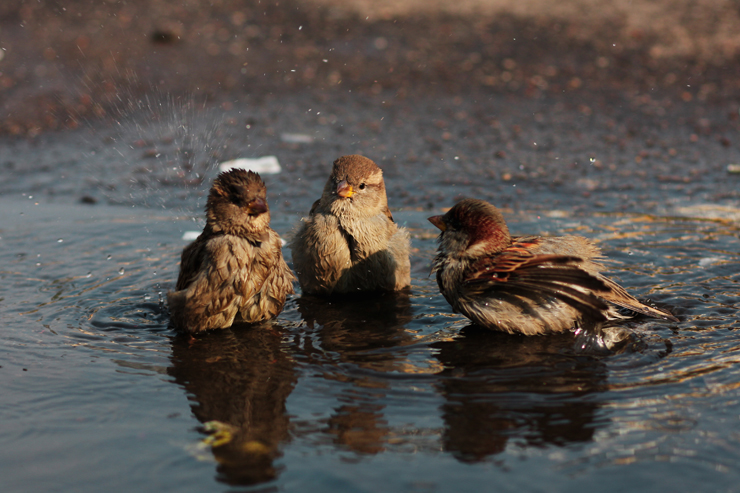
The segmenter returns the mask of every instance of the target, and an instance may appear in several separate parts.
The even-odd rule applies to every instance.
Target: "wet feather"
[[[321,198],[313,204],[308,217],[304,218],[290,243],[294,265],[303,293],[326,296],[371,291],[393,291],[402,289],[410,284],[410,238],[407,230],[397,226],[388,207],[384,181],[381,171],[374,162],[362,156],[352,155],[341,157],[334,162],[332,172],[324,188]]]
[[[168,302],[173,324],[180,329],[197,332],[231,326],[234,321],[257,322],[273,318],[281,312],[288,294],[293,293],[292,282],[294,278],[282,256],[280,237],[269,227],[270,215],[266,200],[266,188],[258,174],[239,169],[235,169],[218,175],[211,189],[206,206],[206,225],[200,236],[182,251],[180,270],[175,291],[168,293]]]
[[[431,222],[441,229],[439,250],[433,262],[433,270],[442,293],[454,309],[478,324],[492,329],[529,335],[564,331],[584,322],[596,322],[625,317],[617,311],[615,305],[652,317],[673,321],[679,321],[667,311],[645,305],[629,294],[619,285],[601,274],[601,250],[588,240],[579,236],[547,237],[531,236],[511,237],[502,215],[495,207],[481,200],[467,199],[460,202],[444,215],[430,218]]]

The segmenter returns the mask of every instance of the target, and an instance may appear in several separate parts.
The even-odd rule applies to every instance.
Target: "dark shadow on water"
[[[601,356],[578,353],[574,347],[574,338],[571,333],[538,337],[526,337],[497,333],[475,326],[467,326],[455,340],[438,342],[431,345],[439,350],[437,357],[445,368],[439,375],[438,390],[446,400],[441,409],[445,427],[442,439],[444,449],[463,462],[477,462],[501,453],[510,445],[529,447],[563,446],[591,441],[597,427],[605,425],[596,418],[600,405],[596,395],[605,389],[607,370]]]
[[[173,339],[171,375],[188,392],[193,413],[202,424],[203,445],[217,461],[217,479],[231,485],[254,485],[277,479],[282,469],[275,463],[291,436],[319,444],[331,443],[340,451],[351,452],[350,461],[399,449],[398,441],[423,446],[428,442],[388,422],[389,403],[412,398],[403,388],[406,382],[430,387],[426,398],[436,391],[445,399],[439,410],[444,425],[439,432],[441,447],[462,462],[473,463],[495,457],[513,446],[523,450],[591,443],[597,429],[609,424],[607,413],[599,413],[608,373],[605,358],[614,353],[580,351],[572,333],[539,337],[510,336],[469,325],[454,339],[425,344],[407,327],[414,317],[409,293],[403,293],[335,300],[305,297],[292,301],[303,322],[291,330],[275,323],[256,326],[239,326],[194,337],[179,335]],[[320,385],[328,400],[315,419],[295,421],[287,415],[286,402],[301,375],[317,376],[305,380],[306,385]],[[417,358],[430,347],[435,363],[420,374]],[[422,406],[426,403],[407,401],[406,406]],[[292,404],[301,406],[300,398]]]
[[[412,320],[412,314],[410,294],[407,290],[397,293],[377,293],[328,299],[309,296],[302,297],[297,300],[298,310],[309,329],[317,329],[322,348],[326,351],[336,351],[340,353],[340,358],[362,363],[365,358],[364,351],[387,347],[395,347],[411,339],[405,328],[406,324]],[[387,355],[391,360],[393,355]]]
[[[328,300],[314,297],[303,297],[298,300],[298,309],[307,327],[300,355],[307,362],[321,365],[325,379],[339,382],[341,390],[337,398],[339,405],[333,408],[323,430],[340,449],[364,455],[384,452],[390,429],[384,412],[389,384],[384,374],[403,372],[407,366],[405,354],[399,347],[412,341],[414,337],[406,330],[406,325],[413,319],[409,291],[405,292],[365,295]]]
[[[285,329],[276,324],[267,323],[254,326],[242,325],[193,337],[179,334],[173,341],[170,373],[187,392],[193,413],[204,426],[201,431],[208,436],[202,442],[208,444],[217,464],[217,479],[231,485],[252,485],[276,479],[281,470],[273,462],[281,456],[281,446],[289,440],[289,418],[286,412],[286,400],[292,391],[297,380],[294,362],[284,347]]]
[[[255,485],[276,479],[282,471],[274,462],[280,457],[282,446],[291,439],[291,422],[286,410],[286,402],[298,379],[297,364],[320,365],[327,379],[351,385],[340,392],[340,405],[333,410],[322,431],[330,436],[335,444],[362,454],[374,454],[383,450],[387,427],[383,412],[384,384],[381,379],[359,375],[351,368],[364,368],[376,371],[392,371],[404,356],[381,350],[402,344],[410,338],[403,328],[411,318],[410,298],[406,294],[328,301],[317,298],[304,298],[296,301],[306,325],[302,330],[292,332],[276,323],[257,325],[236,325],[228,329],[210,332],[193,337],[179,333],[173,340],[170,374],[187,392],[193,414],[202,424],[203,446],[217,461],[217,480],[232,485]]]

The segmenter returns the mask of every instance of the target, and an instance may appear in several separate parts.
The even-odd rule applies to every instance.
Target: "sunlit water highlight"
[[[612,273],[634,294],[668,306],[683,320],[678,324],[646,319],[628,325],[634,336],[625,347],[610,354],[577,351],[572,335],[526,338],[496,334],[470,327],[464,318],[452,314],[428,272],[436,241],[425,211],[401,210],[393,215],[413,231],[412,294],[345,304],[293,297],[277,321],[258,327],[236,327],[192,340],[169,329],[164,295],[174,284],[184,231],[194,229],[191,217],[139,208],[74,206],[3,199],[0,226],[3,330],[0,339],[0,435],[3,491],[54,490],[99,491],[100,485],[115,483],[119,489],[202,491],[221,483],[306,491],[401,491],[528,490],[591,487],[612,491],[660,484],[661,488],[735,488],[740,478],[740,359],[736,339],[740,265],[740,228],[732,221],[629,215],[583,215],[507,212],[513,233],[576,233],[596,239],[612,260]],[[296,212],[274,214],[273,227],[286,236],[299,217]]]

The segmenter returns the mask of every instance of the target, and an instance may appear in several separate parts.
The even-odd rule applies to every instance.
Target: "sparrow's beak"
[[[444,232],[446,229],[446,225],[444,221],[443,220],[443,216],[441,215],[436,215],[438,216],[433,216],[428,218],[428,219],[433,225],[439,229]]]
[[[353,187],[348,184],[346,180],[342,180],[337,184],[337,188],[336,193],[341,197],[346,198],[350,197],[354,194]]]
[[[263,213],[267,212],[268,208],[266,202],[261,198],[256,198],[248,203],[246,209],[249,215],[255,216]]]

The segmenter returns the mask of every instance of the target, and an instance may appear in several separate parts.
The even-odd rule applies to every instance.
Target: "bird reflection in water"
[[[386,393],[390,385],[383,374],[389,372],[406,372],[409,366],[405,352],[397,347],[413,342],[416,338],[404,328],[412,318],[412,312],[408,289],[400,292],[330,300],[304,296],[298,300],[298,309],[307,327],[302,345],[303,357],[310,363],[321,365],[324,378],[348,384],[344,386],[337,397],[340,405],[332,410],[324,431],[331,436],[333,443],[344,449],[360,454],[376,454],[384,451],[390,430],[384,415]]]
[[[293,301],[301,320],[292,330],[273,323],[256,326],[237,326],[194,338],[178,337],[174,340],[171,373],[191,398],[193,414],[203,423],[203,434],[217,463],[218,479],[232,485],[258,484],[277,478],[281,468],[274,463],[290,438],[330,444],[351,454],[345,461],[391,451],[407,450],[404,444],[424,447],[432,436],[439,437],[439,446],[463,462],[475,462],[492,458],[514,445],[521,450],[591,442],[596,430],[606,424],[609,417],[600,412],[600,394],[608,387],[604,353],[578,350],[572,332],[544,337],[525,337],[498,333],[468,325],[453,339],[424,342],[409,327],[414,315],[408,293],[389,293],[375,297],[337,300],[303,297]],[[445,399],[439,408],[444,425],[440,429],[417,430],[421,435],[395,428],[386,417],[386,407],[405,391],[394,386],[408,382],[431,387]],[[320,389],[334,402],[320,418],[291,422],[285,404],[300,376],[308,373],[319,378],[306,378],[307,385],[316,385],[320,379],[332,383]],[[436,360],[419,364],[419,355],[429,351]],[[409,410],[424,404],[408,401]]]
[[[202,431],[209,435],[202,441],[208,444],[217,463],[218,480],[232,485],[248,485],[261,483],[276,478],[280,471],[273,463],[281,454],[281,445],[289,440],[289,418],[286,412],[286,400],[292,391],[296,381],[295,364],[285,346],[287,330],[275,323],[268,322],[258,325],[235,325],[230,328],[206,333],[195,338],[181,335],[173,340],[172,365],[169,372],[188,394],[193,414],[204,424]]]
[[[510,439],[516,439],[515,445],[521,448],[553,445],[560,446],[591,441],[598,426],[599,394],[605,389],[607,370],[599,355],[575,351],[573,335],[569,333],[539,337],[527,337],[497,333],[472,325],[462,330],[459,338],[431,344],[438,350],[437,356],[445,368],[439,375],[438,388],[446,400],[441,409],[445,426],[442,439],[444,449],[463,462],[477,462],[504,451]]]

